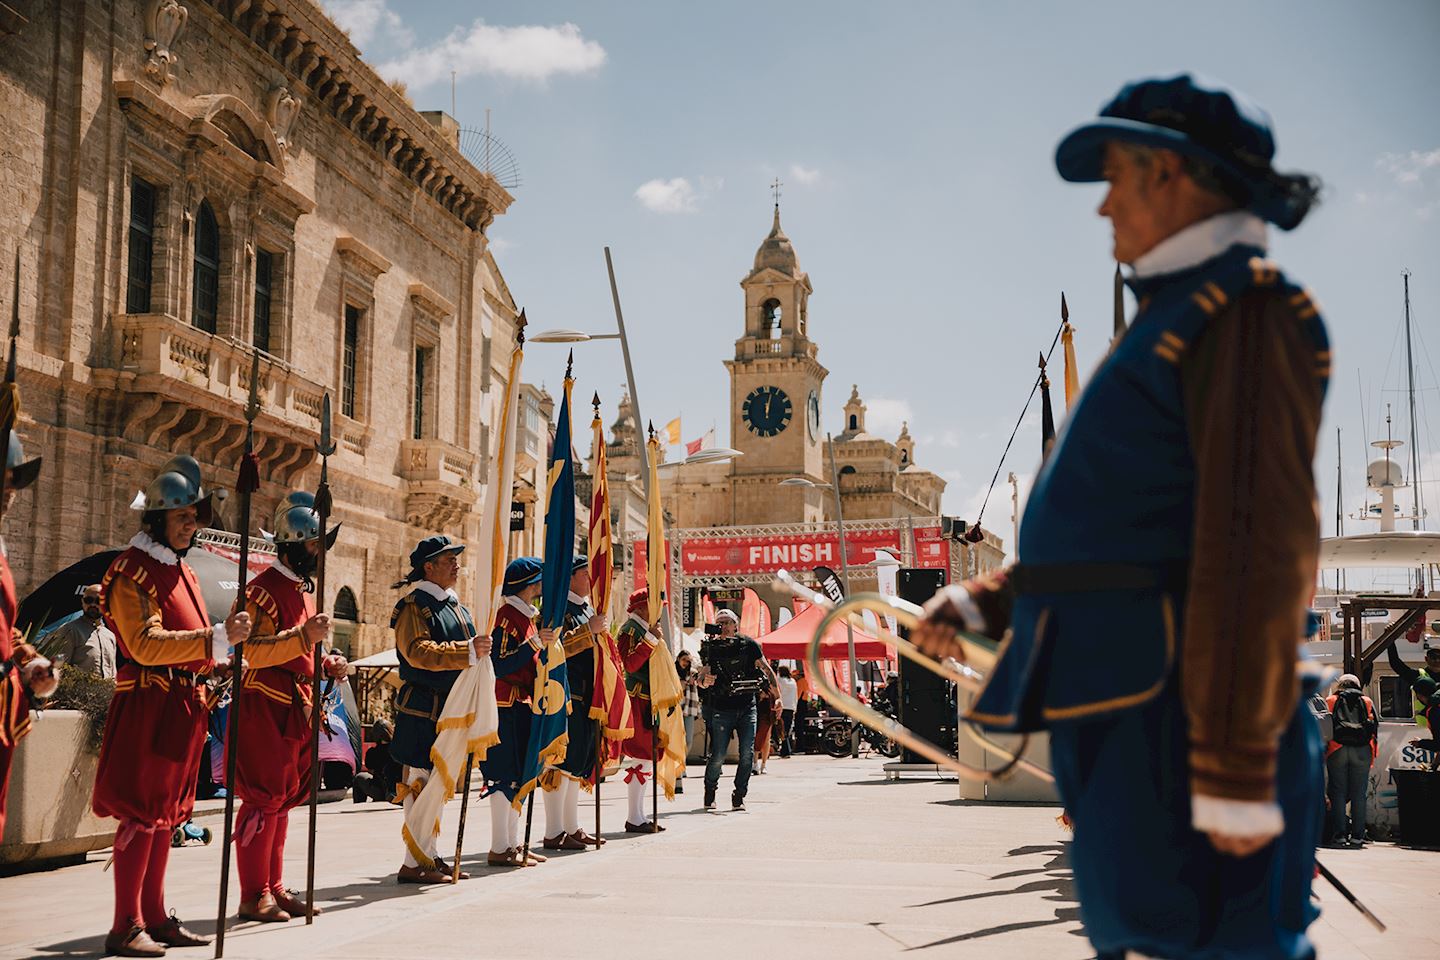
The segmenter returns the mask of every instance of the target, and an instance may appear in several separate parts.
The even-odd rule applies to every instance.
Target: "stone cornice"
[[[351,236],[341,235],[336,238],[335,245],[337,251],[345,262],[353,267],[373,281],[391,268],[392,262],[367,245]]]
[[[457,313],[455,305],[432,288],[423,283],[417,282],[411,284],[408,289],[409,296],[421,310],[430,314],[439,320],[453,316]]]
[[[466,226],[483,232],[496,215],[504,213],[514,198],[492,177],[471,165],[457,149],[360,58],[359,52],[338,27],[310,0],[207,0],[209,7],[258,46],[310,93],[308,102],[331,115]]]

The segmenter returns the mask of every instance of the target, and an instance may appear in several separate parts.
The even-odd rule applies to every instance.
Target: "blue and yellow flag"
[[[547,764],[563,762],[568,744],[569,692],[564,650],[559,635],[567,605],[575,555],[575,497],[570,406],[572,385],[571,365],[568,361],[548,476],[541,602],[539,628],[556,630],[555,640],[542,647],[536,658],[536,677],[531,703],[532,723],[519,790],[514,801],[516,808],[538,782]]]

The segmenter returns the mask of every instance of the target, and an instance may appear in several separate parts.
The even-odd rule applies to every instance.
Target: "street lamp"
[[[830,453],[832,479],[830,483],[816,482],[804,477],[792,477],[779,481],[780,486],[797,486],[818,489],[829,489],[833,491],[836,510],[836,521],[843,578],[846,596],[852,593],[843,515],[843,507],[831,435],[827,433],[827,447]],[[853,632],[853,627],[847,617],[846,621],[847,639],[847,648],[852,698],[858,699],[858,670]],[[852,730],[851,757],[858,757],[860,731],[857,723]]]

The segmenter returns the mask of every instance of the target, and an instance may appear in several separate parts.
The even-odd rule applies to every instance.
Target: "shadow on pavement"
[[[1039,874],[1047,875],[1007,889],[973,893],[915,904],[911,908],[932,907],[991,898],[1042,893],[1044,901],[1068,905],[1058,906],[1052,919],[1007,923],[968,932],[907,948],[913,950],[949,945],[1027,929],[1079,922],[1079,909],[1068,859],[1068,841],[1059,843],[1026,845],[1014,848],[1007,852],[1007,857],[1015,857],[1048,854],[1051,858],[1042,866],[998,874],[990,880],[1000,880]],[[1073,932],[1083,936],[1083,930]]]

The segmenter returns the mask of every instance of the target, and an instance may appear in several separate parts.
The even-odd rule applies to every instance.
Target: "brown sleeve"
[[[406,661],[416,668],[435,671],[462,670],[469,666],[471,644],[467,641],[438,641],[431,639],[426,624],[416,603],[406,603],[396,621],[395,630],[397,648]]]
[[[159,608],[136,582],[127,576],[115,576],[110,582],[105,602],[109,614],[125,644],[129,657],[144,666],[160,666],[209,660],[213,628],[182,631],[168,630],[164,628]]]
[[[1274,800],[1276,751],[1297,698],[1296,665],[1305,606],[1313,590],[1317,564],[1319,524],[1312,466],[1321,411],[1321,383],[1315,373],[1316,348],[1279,289],[1250,290],[1216,316],[1187,357],[1182,371],[1186,412],[1196,470],[1194,536],[1184,622],[1181,693],[1190,725],[1192,792],[1217,798],[1262,802]]]
[[[260,668],[286,663],[311,651],[310,645],[305,642],[301,624],[278,631],[275,617],[272,612],[257,602],[253,596],[247,598],[246,609],[251,618],[252,628],[244,647],[244,658],[249,668]]]

